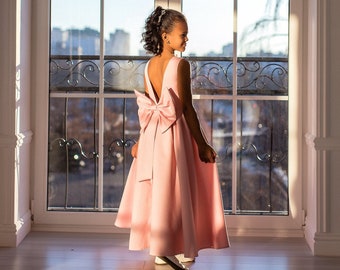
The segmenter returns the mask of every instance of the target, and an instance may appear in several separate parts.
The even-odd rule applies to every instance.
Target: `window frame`
[[[32,171],[34,182],[32,208],[34,217],[33,230],[60,231],[97,232],[126,232],[126,230],[117,228],[113,225],[116,214],[112,212],[61,212],[47,211],[47,201],[48,145],[48,127],[49,81],[49,37],[50,25],[49,15],[50,1],[39,0],[32,2],[32,68],[32,87],[36,93],[32,96],[33,120],[34,133],[33,148],[33,164]],[[301,120],[302,116],[301,105],[302,99],[301,95],[302,83],[300,79],[302,75],[302,36],[303,2],[296,0],[291,0],[289,28],[290,37],[289,42],[289,162],[289,216],[226,215],[226,222],[230,235],[265,236],[303,236],[304,212],[302,208],[302,172],[301,168],[302,136],[302,129]],[[155,6],[159,5],[180,10],[181,0],[166,1],[162,0],[155,0]]]

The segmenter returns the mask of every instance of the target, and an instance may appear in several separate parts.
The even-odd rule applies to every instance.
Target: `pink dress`
[[[181,58],[174,57],[169,61],[164,75],[161,95],[158,102],[156,98],[148,76],[148,62],[145,69],[145,75],[149,97],[136,91],[137,101],[139,108],[138,112],[141,128],[137,156],[132,163],[115,223],[116,227],[130,228],[130,235],[129,250],[139,250],[149,248],[151,256],[169,256],[183,253],[187,257],[197,257],[199,249],[210,248],[224,248],[229,246],[228,238],[224,218],[217,168],[216,164],[201,162],[198,153],[198,149],[185,120],[177,91],[177,68]]]

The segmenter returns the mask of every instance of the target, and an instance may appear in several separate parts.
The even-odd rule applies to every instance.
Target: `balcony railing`
[[[49,210],[70,210],[89,211],[98,210],[98,175],[103,173],[103,209],[112,211],[118,207],[131,161],[130,148],[138,137],[139,130],[136,104],[132,90],[143,90],[144,69],[149,57],[137,57],[105,56],[102,63],[98,56],[51,56],[50,65],[50,83],[49,182]],[[233,117],[232,112],[233,74],[234,66],[232,58],[188,57],[192,73],[192,93],[206,98],[194,100],[198,113],[209,136],[219,154],[218,166],[225,209],[228,213],[231,209],[232,166],[238,166],[238,192],[237,205],[238,213],[277,214],[288,214],[288,63],[286,58],[239,58],[237,64],[237,94],[242,98],[237,101],[237,117]],[[104,119],[99,119],[99,104],[98,100],[104,96]],[[101,63],[104,74],[103,95],[99,95]],[[99,149],[99,131],[104,134],[103,151],[101,156]],[[237,137],[237,148],[232,147],[232,137],[234,133]],[[232,133],[233,119],[237,119],[237,132]],[[103,172],[98,171],[99,158],[103,160]],[[237,151],[237,161],[232,160],[232,150]],[[104,122],[99,130],[99,121]]]
[[[237,84],[238,94],[243,95],[288,95],[288,63],[286,58],[239,58],[237,64],[237,76],[238,80]],[[99,56],[66,56],[52,56],[50,63],[50,92],[65,92],[84,91],[97,92],[99,88],[100,68],[100,63]],[[231,58],[192,57],[188,57],[192,68],[192,87],[194,93],[225,94],[231,94],[233,83],[233,62]],[[105,91],[131,91],[134,89],[140,90],[144,88],[143,83],[144,68],[146,63],[149,58],[145,57],[138,57],[106,56],[103,63]]]

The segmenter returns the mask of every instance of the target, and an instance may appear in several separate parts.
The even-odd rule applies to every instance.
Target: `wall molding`
[[[319,256],[340,256],[340,233],[316,233],[314,237],[314,255]]]
[[[31,143],[33,135],[33,134],[32,130],[26,130],[28,131],[21,132],[14,135],[2,134],[0,134],[0,148],[13,148],[17,146],[22,146],[22,145]]]
[[[12,224],[0,224],[0,247],[17,247],[26,236],[31,230],[31,212],[29,209],[22,217],[18,219],[16,223]]]
[[[316,150],[321,151],[340,151],[340,137],[326,137],[322,138],[320,137],[316,137],[314,140],[315,148]]]
[[[340,151],[340,137],[318,137],[311,133],[307,132],[306,134],[305,132],[305,142],[307,146],[313,148],[318,151]]]
[[[15,146],[17,142],[17,137],[14,135],[10,135],[0,134],[0,148],[8,148],[15,147]]]
[[[305,132],[305,141],[306,145],[318,151],[340,151],[340,137],[318,137],[311,133],[307,132],[306,134]]]
[[[25,144],[30,144],[32,140],[33,134],[34,133],[30,130],[29,130],[16,134],[17,141],[16,139],[16,145],[20,147],[21,146]]]
[[[305,239],[307,243],[313,254],[314,254],[314,243],[315,245],[314,237],[315,229],[311,227],[310,221],[309,223],[307,218],[306,223],[306,224],[304,228]]]
[[[315,140],[316,136],[313,134],[308,132],[304,134],[305,138],[305,142],[307,146],[311,148],[315,148]]]

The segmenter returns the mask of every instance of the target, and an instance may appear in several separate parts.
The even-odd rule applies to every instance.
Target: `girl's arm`
[[[183,109],[183,113],[191,133],[197,144],[201,161],[206,162],[215,162],[216,153],[212,147],[208,144],[206,139],[203,133],[195,110],[192,103],[191,85],[191,81],[190,76],[191,75],[189,62],[184,59],[182,59],[179,64],[177,73],[178,77],[178,89],[179,97],[182,102]]]

